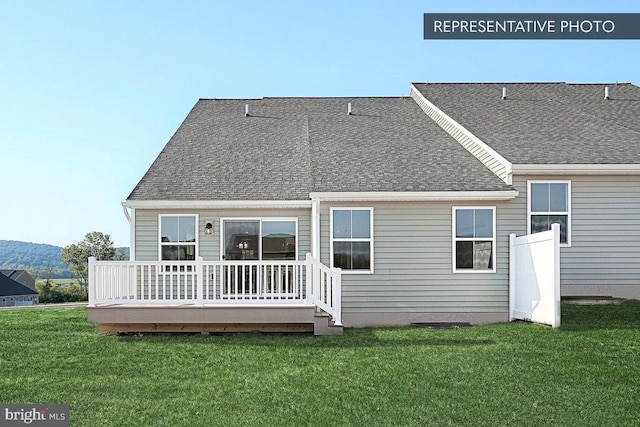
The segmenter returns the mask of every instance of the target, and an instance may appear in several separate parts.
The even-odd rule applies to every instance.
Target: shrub
[[[88,301],[86,288],[79,285],[80,284],[62,285],[57,285],[48,280],[36,283],[36,288],[40,295],[39,299],[40,303],[62,303],[67,302]]]

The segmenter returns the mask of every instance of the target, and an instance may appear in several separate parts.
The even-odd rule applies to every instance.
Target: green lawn
[[[421,328],[345,330],[344,336],[321,337],[276,334],[214,335],[167,335],[135,337],[100,336],[88,322],[83,309],[0,311],[0,403],[69,403],[72,426],[215,426],[219,425],[320,426],[364,425],[405,426],[415,425],[604,426],[640,425],[640,301],[613,305],[585,306],[563,305],[563,328],[555,329],[525,323],[497,324],[488,326],[437,331]]]
[[[55,279],[50,279],[51,283],[56,284],[54,285],[64,286],[68,285],[77,284],[79,279],[75,278],[53,278]],[[39,279],[38,278],[37,283],[44,283],[46,279]]]

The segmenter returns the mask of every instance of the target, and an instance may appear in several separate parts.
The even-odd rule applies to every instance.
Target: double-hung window
[[[453,272],[496,272],[495,260],[496,256],[495,221],[495,207],[453,207]]]
[[[180,261],[191,260],[195,260],[197,255],[197,215],[159,215],[160,229],[160,260]]]
[[[373,273],[373,208],[331,208],[330,212],[331,254],[331,266],[341,268],[344,272],[361,273]]]
[[[560,224],[560,240],[561,244],[569,246],[571,241],[570,237],[571,219],[570,209],[571,203],[571,181],[528,181],[528,233],[531,234],[549,230],[551,229],[551,224],[556,223]]]

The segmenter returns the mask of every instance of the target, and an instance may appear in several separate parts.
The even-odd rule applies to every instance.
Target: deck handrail
[[[89,307],[104,305],[184,305],[203,306],[229,304],[251,305],[260,304],[297,304],[314,305],[331,316],[335,325],[341,326],[341,270],[327,267],[308,254],[304,261],[283,260],[244,261],[238,260],[206,261],[201,257],[191,261],[99,261],[92,257],[88,259],[89,279]]]
[[[313,258],[312,254],[306,254],[306,261],[310,268],[307,268],[307,283],[312,283],[311,290],[308,294],[308,299],[316,306],[330,315],[331,315],[336,326],[342,326],[341,313],[341,269],[337,268],[330,268]]]

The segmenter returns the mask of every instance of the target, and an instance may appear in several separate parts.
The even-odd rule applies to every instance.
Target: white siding
[[[154,261],[159,259],[158,252],[158,214],[199,214],[198,230],[199,236],[199,254],[206,260],[220,260],[220,218],[247,218],[298,217],[298,260],[304,260],[306,253],[310,252],[310,209],[271,209],[265,210],[253,209],[231,210],[154,210],[136,209],[136,260],[143,261]],[[212,221],[214,225],[214,232],[210,235],[204,234],[204,228],[207,221]]]
[[[571,180],[572,200],[571,247],[561,247],[561,293],[565,296],[575,295],[614,296],[640,298],[640,176],[555,176],[514,176],[514,185],[520,192],[519,197],[508,206],[511,212],[506,219],[513,230],[519,235],[526,234],[527,226],[526,200],[527,196],[527,180]]]
[[[334,206],[370,206],[374,208],[375,274],[343,275],[343,314],[347,327],[352,323],[361,324],[356,319],[375,319],[376,315],[393,314],[386,317],[388,323],[401,324],[409,321],[431,321],[434,313],[502,313],[506,316],[508,309],[508,230],[502,225],[506,203],[486,203],[487,206],[496,206],[497,226],[497,273],[452,273],[452,203],[420,203],[414,202],[392,203],[327,203],[321,203],[321,261],[328,265],[330,260],[329,235],[329,207]],[[476,201],[454,206],[479,206]]]

